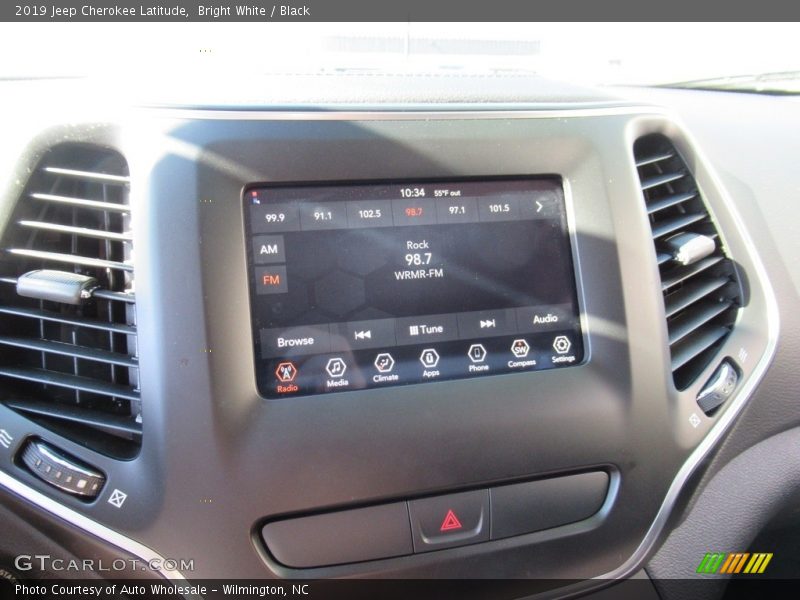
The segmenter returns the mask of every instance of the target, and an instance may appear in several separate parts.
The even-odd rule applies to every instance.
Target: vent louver
[[[682,390],[689,386],[712,359],[732,329],[739,305],[740,289],[733,263],[726,255],[719,235],[686,164],[668,138],[660,134],[652,134],[635,141],[634,155],[652,231],[660,273],[668,328],[673,378],[676,387]],[[685,240],[697,241],[706,250],[687,262],[674,248]]]
[[[113,151],[92,146],[66,145],[49,150],[32,176],[9,221],[2,240],[5,251],[0,264],[0,392],[3,403],[63,435],[108,454],[125,457],[136,453],[141,439],[141,407],[139,392],[132,242],[130,234],[129,179],[125,158]],[[89,298],[73,303],[59,302],[50,297],[25,297],[17,293],[17,281],[22,275],[42,269],[56,272],[53,281],[82,280],[94,279]],[[71,274],[59,279],[59,272]]]

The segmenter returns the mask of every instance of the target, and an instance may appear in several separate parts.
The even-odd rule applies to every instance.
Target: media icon
[[[360,340],[371,339],[372,337],[372,331],[370,330],[360,330],[354,332],[354,339],[356,340]]]
[[[433,368],[437,366],[440,358],[436,350],[434,349],[424,349],[420,356],[420,361],[424,367],[429,368]]]
[[[480,320],[480,328],[482,329],[493,328],[491,329],[496,328],[496,319],[489,319],[483,320],[484,319]]]
[[[474,344],[470,346],[468,351],[468,355],[470,359],[473,363],[480,363],[484,361],[487,355],[487,352],[485,348],[482,344]]]
[[[558,336],[554,339],[553,346],[554,350],[559,354],[565,354],[569,351],[571,347],[571,343],[567,336],[562,335]]]
[[[343,377],[344,374],[347,368],[346,364],[342,358],[336,357],[329,360],[326,366],[326,370],[330,377],[337,378]]]
[[[511,346],[511,350],[515,357],[520,358],[525,358],[528,354],[530,349],[529,345],[525,339],[518,339],[513,342]]]
[[[395,364],[394,358],[388,353],[382,353],[378,354],[375,360],[374,365],[377,370],[382,373],[388,373],[392,371]]]

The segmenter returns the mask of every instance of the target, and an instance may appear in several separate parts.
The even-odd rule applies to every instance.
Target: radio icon
[[[288,383],[294,381],[297,374],[297,369],[292,362],[282,362],[277,366],[276,371],[276,377],[283,383]]]

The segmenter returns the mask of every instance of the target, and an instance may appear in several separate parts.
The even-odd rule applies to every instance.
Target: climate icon
[[[392,371],[395,364],[394,358],[388,353],[381,353],[377,355],[375,360],[374,365],[377,370],[382,373],[388,373]]]

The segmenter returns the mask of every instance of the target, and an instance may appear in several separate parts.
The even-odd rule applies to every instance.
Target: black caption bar
[[[657,598],[656,587],[667,584],[685,597],[706,597],[719,589],[719,581],[715,579],[675,579],[663,580],[644,578],[624,580],[611,584],[594,581],[539,579],[426,579],[299,580],[260,579],[256,580],[233,579],[153,581],[137,579],[115,579],[111,581],[54,579],[49,577],[39,580],[10,583],[0,591],[6,591],[6,598],[36,600],[55,597],[65,600],[83,600],[88,597],[107,598],[128,598],[140,600],[182,600],[186,597],[200,597],[210,600],[255,600],[274,597],[321,600],[368,600],[379,597],[385,600],[427,599],[446,600],[508,600],[546,593],[550,598],[558,590],[582,591],[602,589],[602,597],[611,600],[628,600],[632,598]],[[773,599],[796,598],[797,585],[794,579],[733,579],[727,582],[727,592],[737,598],[766,597]]]
[[[60,0],[45,2],[0,2],[0,21],[13,22],[93,22],[165,22],[169,21],[290,22],[392,21],[396,22],[559,21],[762,21],[791,21],[800,18],[800,3],[777,0],[763,0],[757,3],[732,3],[728,0],[672,0],[668,2],[643,2],[639,0],[533,0],[526,2],[515,0],[496,0],[480,2],[465,2],[461,0],[403,0],[396,2],[376,2],[372,0],[312,0],[284,2],[269,2],[254,0],[240,2],[187,0],[139,1]]]

